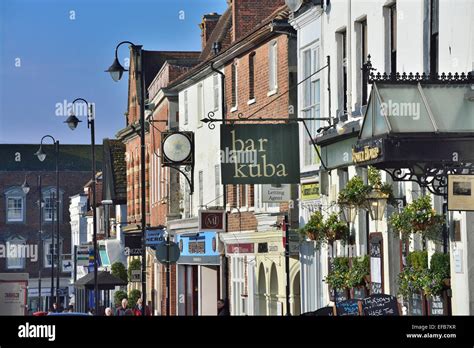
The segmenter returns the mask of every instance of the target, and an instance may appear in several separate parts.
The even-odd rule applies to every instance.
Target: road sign
[[[85,267],[89,266],[89,250],[91,247],[87,245],[79,245],[77,248],[77,253],[76,258],[77,262],[77,266],[85,266]]]
[[[65,273],[71,273],[73,269],[73,264],[71,259],[65,259],[61,261],[62,265],[62,272]]]
[[[141,282],[141,274],[142,274],[141,270],[132,270],[131,273],[131,281],[134,282]]]
[[[170,243],[169,248],[169,258],[168,257],[168,247],[166,242],[158,245],[157,244],[156,251],[156,257],[159,262],[163,264],[167,264],[168,260],[169,260],[170,264],[172,264],[176,263],[180,256],[180,252],[179,248],[177,244],[173,242],[168,242]]]

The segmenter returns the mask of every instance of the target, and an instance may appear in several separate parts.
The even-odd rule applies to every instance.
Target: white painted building
[[[193,71],[192,76],[188,76],[181,82],[170,88],[179,92],[179,131],[194,131],[194,191],[191,196],[190,186],[184,177],[180,175],[180,203],[181,219],[172,220],[168,221],[168,228],[175,241],[179,242],[184,248],[177,266],[177,315],[217,315],[217,298],[225,297],[225,256],[217,255],[222,249],[222,244],[217,233],[212,231],[204,233],[199,229],[198,222],[199,210],[203,210],[222,207],[224,202],[222,185],[220,180],[220,133],[218,129],[211,129],[201,120],[207,116],[209,112],[213,112],[213,118],[222,119],[221,87],[221,76],[208,66]],[[202,245],[202,255],[195,255],[191,245]],[[210,251],[211,243],[215,246],[215,250]],[[191,170],[185,173],[191,178]]]
[[[313,5],[307,0],[293,15],[292,25],[298,30],[299,54],[299,81],[305,76],[303,51],[319,43],[319,66],[323,66],[330,55],[330,96],[328,91],[327,68],[320,72],[320,115],[338,118],[341,126],[352,127],[354,136],[360,127],[372,86],[364,85],[362,68],[369,54],[376,72],[423,73],[466,73],[474,70],[474,28],[471,23],[474,16],[474,2],[467,0],[452,1],[446,0],[332,0],[321,5]],[[472,241],[472,213],[464,212],[453,217],[460,221],[460,238],[455,241],[450,237],[452,308],[452,314],[474,314],[474,304],[472,267],[474,256],[469,250],[469,245]],[[383,242],[383,277],[384,292],[394,295],[398,293],[397,276],[400,271],[400,239],[389,228],[386,223],[388,216],[393,210],[389,209],[383,222],[368,221],[368,216],[365,211],[360,210],[353,225],[356,242],[363,252],[367,250],[369,232],[381,232]],[[311,245],[303,245],[302,258],[302,311],[315,310],[329,302],[328,286],[320,281],[327,275],[327,255],[324,247],[321,255],[311,255]],[[336,164],[329,174],[322,173],[319,181],[321,186],[321,206],[324,212],[336,211],[335,203],[339,191],[352,176],[359,175],[366,179],[367,172],[366,168],[353,166],[349,149],[346,159],[343,152],[330,160]],[[393,184],[395,196],[406,197],[408,204],[422,193],[417,184],[409,182]],[[305,105],[304,85],[300,89],[300,100],[298,109],[302,118]],[[303,206],[301,210],[301,224],[306,223],[308,210]],[[436,209],[441,212],[442,198],[436,197],[433,202]],[[410,245],[411,251],[418,246],[413,241]],[[429,255],[433,252],[433,245],[428,244]],[[382,180],[387,180],[386,174],[382,172]],[[302,173],[306,171],[302,160]],[[320,264],[320,268],[314,268],[315,264]]]

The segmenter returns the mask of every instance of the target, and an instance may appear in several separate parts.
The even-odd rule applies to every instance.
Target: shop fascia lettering
[[[232,150],[235,154],[243,151],[250,152],[257,152],[257,164],[243,164],[235,163],[234,178],[244,178],[253,177],[251,178],[270,177],[276,176],[279,177],[287,177],[288,175],[285,164],[281,163],[275,164],[267,163],[267,151],[264,144],[268,143],[268,138],[261,138],[256,141],[252,138],[242,139],[237,138],[235,130],[231,130],[232,142]]]

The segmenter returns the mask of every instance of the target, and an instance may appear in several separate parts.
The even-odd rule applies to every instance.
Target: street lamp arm
[[[79,101],[80,101],[84,102],[88,107],[89,105],[89,103],[87,102],[88,101],[82,98],[77,98],[71,103],[74,104]]]
[[[56,143],[57,142],[55,138],[53,136],[49,135],[46,135],[42,137],[40,143],[40,145],[44,145],[43,144],[44,139],[49,138],[54,142],[52,143]]]
[[[118,50],[120,46],[127,43],[133,47],[135,47],[133,48],[139,47],[133,43],[129,41],[123,41],[121,42],[116,46],[115,51],[115,58],[118,59]]]

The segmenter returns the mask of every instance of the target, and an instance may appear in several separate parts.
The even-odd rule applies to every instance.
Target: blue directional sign
[[[164,230],[160,229],[156,229],[154,230],[146,230],[146,245],[149,246],[155,246],[165,241],[165,234]]]

